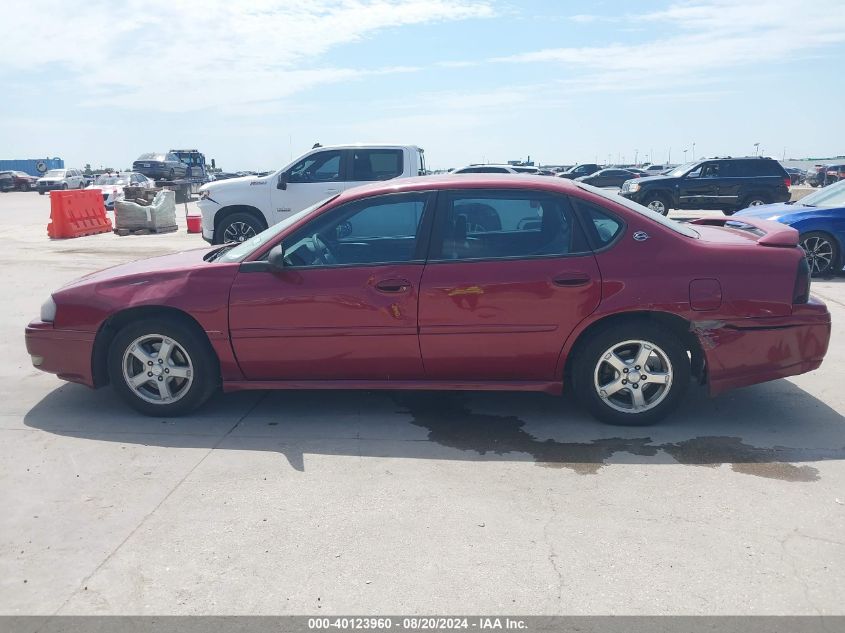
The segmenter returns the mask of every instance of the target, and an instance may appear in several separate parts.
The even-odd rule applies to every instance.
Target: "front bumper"
[[[711,396],[736,388],[801,374],[817,369],[821,364],[828,348],[831,330],[831,319],[826,304],[812,296],[808,303],[794,306],[792,316],[758,319],[746,319],[734,321],[695,321],[692,328],[700,342],[706,358],[709,392]]]
[[[48,191],[62,189],[65,183],[61,182],[57,182],[53,183],[38,183],[35,188],[39,191]]]
[[[35,319],[25,328],[25,337],[26,347],[36,368],[49,373],[57,374],[61,379],[94,387],[94,382],[92,369],[93,347],[96,333],[70,330],[55,329],[52,323],[46,323]]]

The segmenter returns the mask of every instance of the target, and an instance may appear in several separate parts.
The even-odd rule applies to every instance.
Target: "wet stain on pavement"
[[[477,413],[470,410],[459,395],[445,394],[436,397],[414,394],[410,396],[396,396],[397,403],[413,418],[412,423],[428,430],[428,439],[446,447],[476,452],[480,455],[520,453],[530,454],[538,465],[550,468],[566,468],[583,475],[596,474],[615,453],[626,453],[643,457],[654,457],[662,450],[680,464],[713,467],[729,464],[734,472],[790,482],[813,482],[819,479],[819,470],[809,465],[796,465],[792,462],[820,461],[845,458],[845,447],[837,449],[812,449],[785,447],[757,447],[743,442],[741,438],[725,436],[701,436],[674,443],[653,444],[650,437],[626,438],[605,438],[583,443],[541,440],[524,430],[525,422],[513,415]]]

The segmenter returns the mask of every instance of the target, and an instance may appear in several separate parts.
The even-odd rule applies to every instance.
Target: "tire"
[[[107,361],[110,382],[117,393],[131,406],[143,414],[153,416],[178,416],[199,408],[215,391],[220,384],[219,364],[207,340],[193,328],[177,319],[161,317],[141,320],[128,324],[117,333],[110,346]],[[169,341],[171,350],[166,359],[157,359],[163,341]],[[132,377],[149,380],[134,387],[128,383]],[[171,400],[165,399],[168,392]]]
[[[610,324],[593,332],[576,353],[571,374],[575,397],[593,416],[608,424],[630,426],[651,425],[666,417],[681,401],[690,381],[690,361],[686,348],[670,330],[645,320],[636,320],[620,324]],[[646,366],[635,362],[640,351],[646,353],[647,370],[640,374]],[[615,387],[618,391],[609,394],[600,387]],[[642,398],[640,411],[635,410],[636,398]],[[616,370],[607,359],[615,355]],[[625,380],[630,376],[636,376],[637,380]],[[650,377],[645,382],[641,377],[646,375]],[[641,344],[651,346],[650,350]]]
[[[39,195],[45,195],[45,191],[43,190],[39,190]]]
[[[253,214],[241,212],[237,212],[226,217],[215,230],[214,239],[214,244],[221,244],[227,242],[241,242],[256,235],[265,229],[265,228]]]
[[[170,168],[168,176],[169,176],[169,180],[174,180],[175,176],[175,170],[172,168]]]
[[[742,208],[748,208],[754,206],[759,206],[771,203],[771,198],[767,193],[757,192],[746,195],[742,202]]]
[[[641,204],[662,215],[668,216],[670,206],[670,202],[668,198],[665,194],[657,193],[652,194],[647,194],[644,198]]]
[[[61,189],[64,190],[68,190],[68,184],[66,181],[64,184],[63,182]]]
[[[823,232],[815,231],[800,235],[799,244],[805,252],[810,269],[813,276],[824,276],[832,274],[839,269],[840,251],[838,244],[832,236]]]

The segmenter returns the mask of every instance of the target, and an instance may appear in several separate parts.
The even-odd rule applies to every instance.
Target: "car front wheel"
[[[234,242],[242,242],[253,237],[265,229],[254,215],[247,213],[234,213],[225,218],[216,229],[215,233],[214,244],[220,244]]]
[[[688,385],[690,377],[690,360],[684,345],[670,331],[645,321],[603,328],[592,335],[577,355],[572,374],[572,382],[576,396],[583,406],[597,418],[609,424],[634,426],[652,424],[662,419],[678,405]]]
[[[656,194],[652,194],[645,198],[642,204],[653,211],[662,215],[668,216],[669,208],[669,200],[664,196]]]
[[[116,334],[109,351],[108,366],[110,381],[116,391],[130,406],[147,415],[156,416],[170,416],[184,414],[200,406],[213,394],[219,383],[218,364],[208,342],[194,329],[175,319],[153,319],[128,324]]]

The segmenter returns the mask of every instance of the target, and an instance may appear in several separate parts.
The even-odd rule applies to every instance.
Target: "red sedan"
[[[570,389],[592,414],[611,423],[646,424],[665,416],[680,401],[692,377],[707,385],[711,393],[810,371],[820,366],[828,346],[831,325],[826,305],[809,295],[810,275],[794,229],[769,221],[722,218],[681,225],[615,194],[562,179],[492,174],[408,179],[353,189],[294,215],[246,242],[184,252],[122,265],[83,278],[55,292],[26,330],[26,345],[36,367],[94,388],[109,383],[136,409],[157,416],[182,414],[203,404],[216,389],[438,389],[539,391],[554,394]]]

